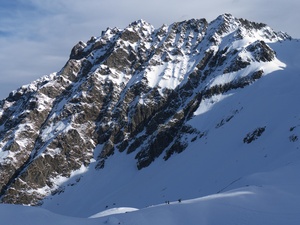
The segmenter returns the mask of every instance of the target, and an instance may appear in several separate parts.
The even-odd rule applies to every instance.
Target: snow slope
[[[205,225],[232,224],[240,224],[249,225],[254,224],[277,225],[287,224],[292,225],[299,224],[300,218],[299,208],[300,206],[300,198],[299,191],[300,179],[298,171],[300,170],[299,161],[272,172],[254,174],[246,179],[251,185],[236,189],[226,192],[189,200],[178,201],[152,206],[138,210],[130,208],[115,208],[93,216],[89,218],[85,218],[69,217],[55,214],[47,210],[36,207],[9,205],[0,205],[0,215],[2,224],[16,224],[47,225],[54,224],[91,225],[98,224],[151,225],[180,225],[184,224],[191,225],[201,224]],[[79,201],[76,205],[80,205]]]

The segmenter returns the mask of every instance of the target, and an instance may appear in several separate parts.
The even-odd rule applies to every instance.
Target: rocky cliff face
[[[80,42],[72,49],[69,60],[60,72],[42,78],[13,92],[0,103],[0,175],[1,201],[7,203],[38,204],[43,197],[59,190],[53,181],[59,177],[69,177],[72,171],[88,166],[92,160],[96,160],[98,169],[104,168],[107,159],[117,151],[135,155],[136,168],[140,170],[148,166],[160,155],[167,161],[173,154],[183,152],[189,143],[206,136],[206,131],[195,129],[187,123],[202,101],[210,99],[216,95],[226,93],[249,85],[268,73],[264,70],[277,62],[276,54],[268,44],[291,38],[287,34],[274,31],[266,25],[252,22],[226,14],[209,23],[204,19],[183,21],[156,29],[143,20],[134,22],[124,29],[107,29],[98,37],[93,37],[86,43]]]

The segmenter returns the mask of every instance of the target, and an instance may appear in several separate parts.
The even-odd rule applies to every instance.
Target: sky
[[[108,27],[124,28],[134,21],[142,18],[157,28],[164,24],[169,24],[193,18],[205,18],[210,22],[222,13],[230,13],[236,17],[243,18],[253,21],[266,23],[276,31],[284,31],[295,38],[300,38],[300,31],[299,26],[300,16],[299,12],[300,6],[300,0],[211,0],[207,1],[189,0],[174,0],[170,1],[154,0],[84,0],[0,0],[0,99],[7,97],[10,92],[25,84],[29,83],[44,75],[59,71],[67,61],[72,47],[80,40],[85,42],[89,40],[91,36],[98,36]]]

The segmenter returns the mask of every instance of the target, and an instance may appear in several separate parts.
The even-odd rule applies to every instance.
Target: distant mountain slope
[[[0,169],[1,201],[5,203],[42,204],[46,208],[59,213],[86,217],[105,209],[126,206],[139,208],[179,199],[190,199],[253,185],[244,182],[254,174],[279,169],[288,164],[297,163],[299,142],[299,107],[297,103],[299,76],[300,43],[283,32],[276,32],[266,25],[236,18],[227,13],[209,23],[204,19],[183,21],[156,29],[143,20],[134,22],[124,29],[107,29],[98,37],[92,37],[87,43],[79,42],[71,51],[70,58],[61,71],[42,78],[13,92],[1,102],[0,115]]]

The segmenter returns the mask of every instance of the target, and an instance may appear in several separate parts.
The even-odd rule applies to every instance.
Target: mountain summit
[[[38,205],[68,215],[86,216],[102,209],[125,204],[135,207],[143,207],[181,198],[194,198],[218,193],[253,184],[260,185],[258,181],[248,177],[259,172],[272,171],[295,161],[295,156],[299,156],[299,108],[296,98],[300,94],[296,84],[299,80],[299,42],[283,32],[276,32],[267,25],[236,18],[229,14],[223,14],[210,23],[203,19],[193,19],[162,26],[157,29],[143,20],[135,21],[124,29],[110,28],[85,43],[81,41],[73,47],[69,59],[61,71],[41,78],[10,93],[8,97],[0,102],[0,196],[3,203]],[[81,201],[80,206],[76,205],[75,201]]]

